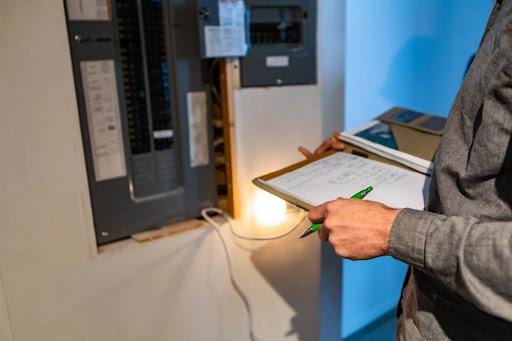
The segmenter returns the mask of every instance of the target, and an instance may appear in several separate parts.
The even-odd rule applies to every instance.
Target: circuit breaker
[[[71,54],[94,220],[98,245],[119,239],[139,231],[160,226],[166,223],[199,216],[201,208],[215,204],[216,197],[207,88],[202,72],[204,68],[200,59],[196,20],[197,8],[194,1],[178,0],[65,0]]]
[[[316,0],[246,0],[245,2],[248,13],[249,48],[246,56],[241,59],[241,83],[243,87],[307,84],[316,84]]]

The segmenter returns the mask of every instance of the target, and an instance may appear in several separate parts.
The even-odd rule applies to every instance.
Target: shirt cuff
[[[405,208],[400,211],[393,224],[391,231],[389,242],[389,251],[390,255],[397,259],[409,264],[417,268],[423,269],[425,265],[425,244],[427,232],[434,215],[428,212],[421,211]]]

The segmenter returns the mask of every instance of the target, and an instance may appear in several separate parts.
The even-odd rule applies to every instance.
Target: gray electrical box
[[[316,84],[316,0],[246,0],[245,2],[248,13],[249,49],[247,55],[241,59],[241,82],[243,87],[304,84]]]
[[[199,216],[202,208],[216,204],[216,191],[212,156],[211,129],[208,100],[208,84],[203,83],[202,64],[200,59],[197,24],[197,8],[194,1],[180,0],[65,0],[70,45],[77,97],[97,242],[101,244],[126,237],[136,232],[160,226],[164,224]]]

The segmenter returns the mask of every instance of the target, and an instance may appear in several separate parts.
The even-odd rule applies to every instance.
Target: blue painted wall
[[[476,51],[493,2],[489,0],[346,0],[346,30],[345,129],[350,129],[364,123],[393,106],[401,106],[439,115],[446,116],[463,78],[464,72],[470,57]],[[387,257],[364,262],[343,261],[341,334],[343,338],[356,332],[395,307],[406,269],[406,265]]]

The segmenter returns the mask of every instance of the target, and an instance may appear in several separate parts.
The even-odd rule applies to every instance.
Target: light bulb
[[[286,203],[281,199],[273,195],[258,189],[255,193],[253,199],[252,205],[252,209],[253,215],[257,223],[263,226],[274,226],[283,223],[286,219]]]

